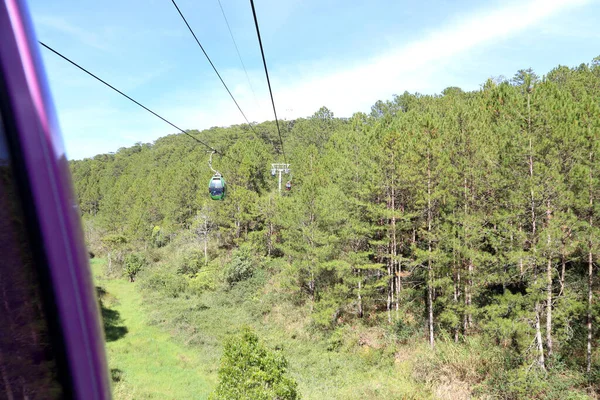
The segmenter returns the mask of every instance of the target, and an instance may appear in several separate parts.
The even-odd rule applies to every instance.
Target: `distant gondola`
[[[209,183],[209,192],[212,200],[224,200],[226,195],[227,189],[226,183],[222,176],[217,172],[211,179]]]

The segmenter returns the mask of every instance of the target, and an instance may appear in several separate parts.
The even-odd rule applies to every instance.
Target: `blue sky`
[[[541,76],[557,65],[574,66],[600,55],[600,31],[596,28],[600,15],[600,0],[541,0],[501,1],[447,0],[429,1],[407,0],[255,0],[278,114],[281,119],[309,116],[322,106],[328,107],[337,116],[350,116],[357,111],[368,111],[375,101],[388,99],[405,91],[434,94],[449,86],[459,86],[466,90],[475,90],[489,77],[502,75],[510,77],[519,69],[531,67]],[[198,129],[236,124],[244,121],[180,18],[170,0],[53,0],[28,0],[38,38],[74,60],[184,129]],[[43,57],[69,158],[78,159],[132,145],[137,141],[148,142],[174,132],[173,128],[118,95],[49,52],[42,50]],[[248,0],[221,0],[248,72],[255,96],[249,85],[228,32],[217,0],[178,0],[178,4],[250,121],[260,122],[273,118],[250,7]]]

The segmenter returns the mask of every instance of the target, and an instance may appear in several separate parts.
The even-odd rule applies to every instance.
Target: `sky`
[[[277,111],[280,120],[310,116],[324,105],[339,117],[349,117],[356,112],[368,112],[377,100],[389,100],[406,91],[433,95],[450,86],[458,86],[465,90],[477,90],[490,77],[512,77],[518,69],[532,68],[540,76],[559,65],[576,66],[600,55],[600,31],[596,28],[600,15],[600,0],[435,0],[254,0]],[[28,4],[38,39],[57,50],[183,129],[202,129],[246,122],[200,50],[170,0],[29,0]],[[176,130],[46,50],[41,50],[68,157],[79,159],[113,151],[140,142],[149,143]],[[249,0],[220,0],[247,72],[243,68],[226,25],[218,0],[175,0],[249,120],[254,123],[274,119]]]

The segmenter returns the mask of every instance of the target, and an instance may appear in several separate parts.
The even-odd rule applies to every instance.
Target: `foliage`
[[[503,353],[497,370],[481,368],[469,385],[484,385],[497,373],[496,382],[522,382],[498,396],[521,396],[528,391],[547,395],[562,382],[557,376],[570,376],[574,390],[583,387],[582,370],[591,387],[595,388],[599,339],[592,327],[600,312],[595,291],[600,243],[600,105],[600,64],[598,60],[572,68],[559,66],[541,78],[530,70],[519,70],[512,79],[490,79],[472,93],[451,86],[438,95],[404,94],[374,104],[370,113],[340,119],[324,107],[309,118],[300,118],[283,125],[286,154],[293,169],[293,190],[278,195],[276,180],[269,178],[268,164],[281,158],[276,125],[271,121],[254,125],[255,135],[247,125],[188,132],[216,146],[239,162],[212,161],[232,185],[227,201],[217,204],[207,199],[205,183],[210,177],[205,151],[184,135],[173,135],[110,154],[71,163],[77,193],[86,222],[90,249],[121,266],[126,253],[146,249],[157,262],[139,275],[143,287],[171,300],[220,292],[219,278],[231,292],[221,302],[251,304],[257,315],[269,317],[275,304],[254,301],[272,286],[278,300],[286,299],[292,308],[307,311],[306,327],[314,335],[327,335],[345,326],[382,328],[398,342],[411,342],[426,338],[433,355],[444,356],[435,350],[440,343],[454,342],[457,358],[474,338]],[[262,268],[264,259],[276,259],[277,269]],[[219,259],[213,272],[203,265],[206,260]]]
[[[124,267],[125,263],[125,258],[127,253],[128,239],[123,234],[108,234],[103,236],[101,240],[102,246],[101,250],[106,252],[108,260],[107,270],[106,271],[107,275],[113,275],[116,267],[120,269]]]
[[[216,274],[208,269],[200,271],[195,275],[188,279],[189,289],[192,293],[199,294],[205,291],[210,291],[215,289],[217,285],[217,279]]]
[[[248,248],[243,248],[235,252],[231,261],[226,266],[224,272],[225,280],[230,287],[237,283],[248,279],[253,276],[255,269],[255,262]]]
[[[125,272],[131,282],[134,282],[137,275],[147,264],[146,259],[143,254],[135,253],[130,253],[125,258]]]
[[[151,239],[150,243],[154,246],[159,248],[165,246],[166,244],[166,238],[165,238],[161,229],[159,226],[155,226],[152,230]]]
[[[192,249],[185,252],[179,261],[179,264],[177,272],[180,274],[189,275],[193,275],[199,272],[204,265],[204,255],[201,250],[197,249]]]
[[[173,274],[166,271],[152,271],[141,281],[143,287],[153,291],[157,291],[168,297],[176,298],[185,293],[188,288],[189,284],[185,277],[177,274]]]
[[[273,399],[292,400],[300,398],[297,389],[297,383],[291,378],[287,376],[287,362],[280,351],[274,351],[269,349],[261,342],[256,334],[250,328],[244,328],[241,333],[230,339],[225,343],[223,356],[219,370],[219,384],[211,397],[215,399],[230,400],[247,399],[268,400]]]
[[[397,339],[401,343],[406,343],[415,335],[416,331],[415,327],[411,325],[406,321],[402,319],[397,319],[393,326],[393,332]]]

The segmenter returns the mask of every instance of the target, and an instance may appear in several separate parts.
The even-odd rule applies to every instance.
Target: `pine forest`
[[[212,156],[212,165],[228,183],[224,201],[212,201],[207,190],[212,174],[206,149],[182,133],[70,163],[90,254],[102,263],[102,279],[125,279],[144,294],[141,306],[154,324],[194,351],[204,352],[210,398],[230,399],[363,398],[399,398],[580,399],[600,397],[600,357],[598,261],[600,257],[600,57],[588,63],[573,68],[560,66],[540,77],[530,69],[519,70],[512,79],[492,78],[471,93],[450,86],[437,95],[404,93],[375,103],[368,114],[357,112],[349,118],[338,118],[326,105],[307,118],[280,121],[284,149],[279,139],[275,121],[187,131],[220,151]],[[134,373],[112,368],[114,385],[123,398],[139,398],[127,379]],[[278,177],[271,174],[271,163],[290,163],[280,191]]]

